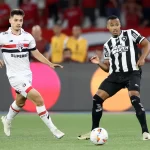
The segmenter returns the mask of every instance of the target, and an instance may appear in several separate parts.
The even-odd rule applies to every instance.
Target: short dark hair
[[[64,48],[63,53],[68,51],[72,53],[70,48]]]
[[[24,17],[25,15],[24,11],[21,9],[13,9],[10,13],[10,17],[13,17],[15,15],[20,15]]]
[[[107,20],[107,21],[110,20],[119,19],[117,16],[113,15],[112,15],[108,17]]]

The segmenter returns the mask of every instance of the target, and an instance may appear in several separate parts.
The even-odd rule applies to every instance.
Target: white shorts
[[[16,93],[20,94],[25,97],[27,97],[27,93],[32,89],[32,74],[28,75],[23,76],[23,75],[12,77],[9,78],[9,81],[12,87],[15,89]]]

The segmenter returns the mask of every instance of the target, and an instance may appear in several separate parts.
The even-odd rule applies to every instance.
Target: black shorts
[[[139,71],[132,71],[134,72],[129,72],[117,73],[113,73],[108,76],[101,84],[99,88],[100,89],[105,91],[110,95],[108,96],[112,96],[117,93],[117,92],[123,88],[127,88],[129,92],[130,91],[136,91],[140,92],[140,86],[141,76],[141,72]]]

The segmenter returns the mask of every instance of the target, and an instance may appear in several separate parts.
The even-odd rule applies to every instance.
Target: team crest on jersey
[[[19,51],[22,51],[23,47],[23,44],[21,43],[19,43],[16,45]]]
[[[25,87],[26,85],[24,82],[22,86]]]
[[[122,38],[123,41],[126,41],[127,39],[126,35],[125,37],[124,35]]]

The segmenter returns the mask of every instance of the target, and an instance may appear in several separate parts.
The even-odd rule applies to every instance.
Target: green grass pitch
[[[101,123],[101,126],[107,130],[109,135],[109,140],[105,145],[101,146],[96,146],[92,144],[89,140],[83,141],[77,140],[77,136],[81,133],[85,133],[90,130],[91,126],[91,114],[87,113],[61,113],[52,113],[51,116],[54,122],[58,128],[65,132],[65,137],[59,140],[54,138],[47,128],[44,124],[36,114],[19,114],[15,119],[12,124],[12,133],[10,137],[6,137],[3,132],[2,124],[0,124],[0,150],[150,150],[150,141],[142,141],[141,130],[137,120],[134,113],[124,114],[116,114],[104,113]],[[150,115],[147,115],[148,124],[150,129]]]

